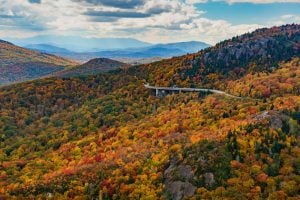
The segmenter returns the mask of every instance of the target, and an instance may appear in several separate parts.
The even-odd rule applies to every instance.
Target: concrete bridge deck
[[[163,92],[171,91],[176,92],[198,92],[213,93],[222,95],[227,96],[232,98],[243,99],[243,97],[239,97],[234,95],[229,94],[223,91],[213,89],[197,88],[188,88],[170,87],[162,87],[152,86],[147,83],[148,84],[144,84],[144,87],[148,89],[155,90],[156,97],[157,95],[158,97],[160,93]]]

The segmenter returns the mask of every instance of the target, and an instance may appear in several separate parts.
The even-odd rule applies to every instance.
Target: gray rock
[[[215,183],[214,174],[212,173],[206,173],[202,176],[204,176],[205,184],[210,187],[214,185]]]
[[[269,120],[270,126],[271,128],[276,129],[282,128],[283,124],[283,119],[287,118],[286,117],[282,115],[275,111],[263,111],[263,112],[255,116],[254,119],[259,122],[265,120],[265,119]]]
[[[164,185],[165,195],[173,199],[174,200],[180,200],[187,197],[193,196],[197,188],[191,183],[194,178],[194,173],[191,166],[189,165],[178,164],[176,159],[172,159],[169,166],[164,172]]]
[[[173,200],[180,200],[184,198],[193,196],[197,188],[195,186],[188,182],[176,181],[172,182],[170,182],[165,185],[167,192],[171,196]]]
[[[191,180],[194,176],[194,174],[192,170],[191,166],[187,165],[180,165],[177,170],[178,170],[180,177],[186,181],[187,181]]]

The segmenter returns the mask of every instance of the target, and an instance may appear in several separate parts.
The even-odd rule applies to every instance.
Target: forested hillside
[[[160,62],[152,63],[145,67],[139,68],[142,76],[145,72],[145,68],[149,70],[148,74],[144,76],[148,82],[168,86],[167,84],[187,86],[210,87],[222,88],[226,89],[226,81],[231,80],[235,80],[244,76],[249,73],[264,72],[270,72],[279,67],[280,61],[285,61],[300,55],[300,25],[285,25],[287,26],[275,27],[268,29],[260,29],[254,32],[239,36],[233,38],[220,43],[215,46],[205,49],[195,54],[191,54],[187,56],[178,57]]]
[[[130,65],[121,62],[105,58],[95,58],[81,65],[62,71],[59,72],[54,75],[62,77],[80,76],[89,75],[98,74],[102,72],[107,72],[113,70],[115,70],[121,68],[127,67]]]
[[[75,62],[56,56],[48,54],[41,53],[16,46],[11,43],[1,40],[0,41],[0,84],[6,84],[14,82],[19,82],[30,79],[33,79],[48,75],[54,72],[62,70],[66,67],[71,66],[76,64]]]
[[[195,54],[169,59],[149,64],[119,69],[107,73],[88,76],[43,79],[5,87],[0,89],[0,193],[2,198],[105,199],[286,199],[300,199],[300,87],[299,83],[300,71],[299,37],[300,33],[299,25],[288,25],[269,29],[263,29],[231,39]],[[157,98],[142,85],[146,82],[161,86],[173,86],[206,87],[220,89],[232,94],[252,98],[236,99],[213,94],[205,96],[194,93],[180,93]]]

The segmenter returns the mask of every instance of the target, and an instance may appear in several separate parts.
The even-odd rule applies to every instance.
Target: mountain
[[[201,50],[211,46],[211,45],[208,44],[203,42],[195,41],[191,41],[187,42],[180,42],[176,43],[158,44],[153,46],[162,48],[171,49],[178,49],[183,52],[188,53],[195,53]]]
[[[270,72],[275,69],[278,68],[280,61],[292,59],[295,56],[299,56],[300,52],[299,39],[299,25],[286,25],[288,26],[275,27],[268,29],[258,29],[257,31],[232,38],[233,39],[226,40],[212,47],[202,50],[195,54],[172,59],[174,63],[167,68],[161,68],[162,64],[152,65],[151,72],[146,72],[145,70],[141,70],[141,74],[149,73],[153,73],[154,70],[159,72],[150,78],[147,82],[151,83],[163,83],[164,86],[168,83],[172,85],[182,85],[196,87],[213,87],[226,89],[226,80],[235,80],[249,73],[254,73],[258,71]],[[170,70],[174,73],[169,73]]]
[[[1,40],[0,43],[0,84],[6,84],[14,82],[18,82],[41,77],[49,75],[53,73],[64,69],[65,67],[75,65],[76,63],[67,59],[52,55],[38,52],[19,47],[11,43]]]
[[[210,45],[207,44],[202,42],[195,42],[193,41],[189,42],[183,42],[177,43],[161,44],[153,45],[148,47],[131,49],[128,49],[116,51],[102,51],[97,53],[105,57],[126,58],[150,58],[155,57],[168,58],[170,57],[183,55],[189,53],[195,53],[201,50],[210,46]]]
[[[53,77],[4,87],[0,89],[0,198],[15,199],[29,198],[46,199],[232,199],[299,199],[300,161],[300,109],[300,25],[286,25],[257,31],[227,40],[197,53],[172,58],[144,65],[137,65],[95,75],[74,77]],[[176,87],[193,87],[217,89],[241,97],[235,98],[218,94],[190,93],[179,93],[156,97],[151,90],[144,88],[146,81],[151,85]]]
[[[74,59],[80,61],[84,61],[98,57],[102,57],[109,58],[122,61],[126,60],[129,63],[138,63],[142,62],[146,60],[150,60],[160,58],[160,59],[183,55],[189,53],[195,53],[205,48],[211,46],[207,44],[202,42],[190,41],[192,42],[184,42],[164,44],[151,45],[146,47],[134,48],[129,48],[113,50],[109,50],[96,52],[74,53],[76,52],[65,51],[58,49],[55,53],[55,48],[48,49],[34,45],[34,49],[39,50],[42,52],[54,53],[54,54],[68,58]]]
[[[56,54],[63,53],[72,53],[72,52],[64,48],[57,47],[52,45],[46,44],[33,44],[25,46],[25,48],[38,51],[46,53],[58,53]]]
[[[44,44],[61,47],[75,52],[96,52],[102,50],[108,50],[126,48],[134,48],[145,47],[151,45],[151,44],[134,39],[130,38],[88,38],[77,36],[69,36],[47,35],[40,35],[42,36],[37,36],[29,38],[6,38],[6,40],[10,41],[18,45],[23,46],[40,44]]]
[[[55,75],[63,77],[80,76],[96,74],[103,72],[107,72],[113,70],[128,66],[127,64],[123,63],[113,60],[105,58],[96,58],[91,60],[86,63],[76,67],[62,71],[59,72]]]
[[[130,49],[111,51],[104,51],[98,52],[96,53],[104,57],[119,58],[136,58],[140,59],[143,58],[162,57],[169,57],[181,55],[185,54],[185,52],[178,49],[166,48],[158,46],[153,46],[153,47],[138,49]]]

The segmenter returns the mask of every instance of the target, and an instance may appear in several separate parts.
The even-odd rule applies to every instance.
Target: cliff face
[[[233,71],[239,71],[243,75],[248,72],[255,72],[267,70],[271,70],[278,67],[278,63],[282,60],[291,59],[292,57],[300,55],[300,25],[286,25],[288,26],[276,27],[269,29],[260,29],[254,32],[239,36],[233,38],[220,43],[215,46],[199,52],[199,55],[195,57],[195,61],[192,65],[193,71],[187,69],[188,76],[195,76],[197,73],[205,76],[210,73],[228,74]]]

